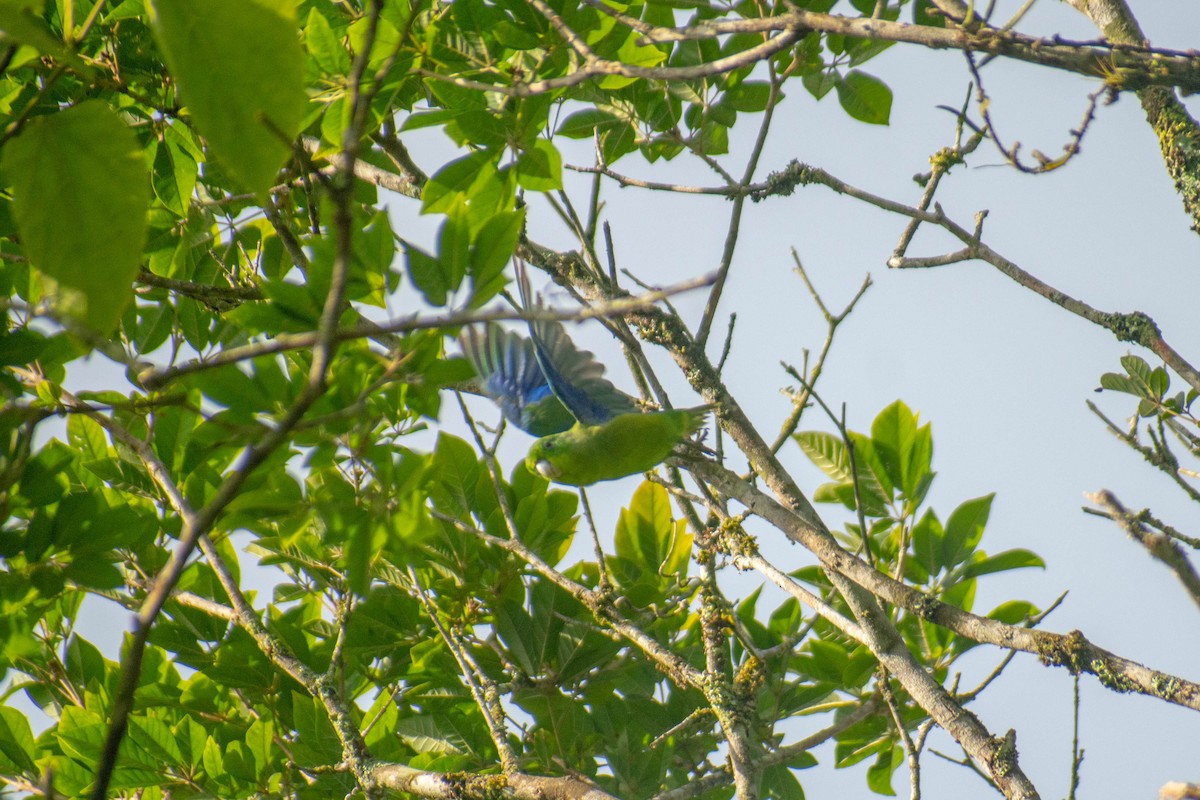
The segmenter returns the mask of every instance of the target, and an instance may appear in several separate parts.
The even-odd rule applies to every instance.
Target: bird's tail
[[[711,404],[706,404],[697,407],[689,408],[684,410],[687,415],[687,420],[686,435],[690,436],[694,434],[702,428],[709,413],[715,409],[715,405]]]

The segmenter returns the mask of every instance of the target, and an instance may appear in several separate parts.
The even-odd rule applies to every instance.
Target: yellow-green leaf
[[[89,79],[94,75],[94,70],[58,38],[50,28],[41,14],[44,4],[41,0],[0,0],[0,30],[9,37],[32,47],[44,54],[66,63],[80,76]]]
[[[20,134],[6,145],[0,166],[12,184],[14,214],[29,261],[57,284],[62,310],[103,335],[113,330],[132,295],[132,282],[139,265],[146,232],[146,213],[151,199],[145,158],[134,134],[108,106],[99,101],[87,101],[75,107],[31,120]]]
[[[183,102],[201,134],[207,139],[214,153],[243,187],[258,194],[269,188],[290,153],[290,142],[298,134],[307,101],[304,86],[304,54],[301,48],[293,3],[288,0],[153,0],[153,28]]]
[[[537,139],[531,148],[521,155],[517,162],[518,180],[521,186],[532,191],[553,191],[562,188],[562,163],[561,156],[550,141],[543,139]]]

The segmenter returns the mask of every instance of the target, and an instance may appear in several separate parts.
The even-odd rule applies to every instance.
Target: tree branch
[[[466,88],[517,97],[526,97],[575,86],[595,78],[613,75],[659,81],[686,81],[719,75],[760,61],[788,47],[810,31],[856,38],[917,44],[929,48],[986,53],[1102,79],[1114,88],[1135,90],[1147,87],[1177,87],[1187,92],[1200,92],[1200,56],[1188,52],[1103,41],[1070,41],[1060,37],[1038,38],[976,23],[968,26],[940,27],[907,24],[869,17],[854,18],[797,9],[768,17],[704,22],[681,28],[663,28],[642,23],[634,25],[626,15],[619,15],[620,20],[638,31],[646,42],[655,43],[716,39],[733,34],[764,34],[773,36],[755,47],[698,65],[682,67],[641,67],[591,56],[575,71],[561,77],[530,82],[490,83],[418,69],[419,74]]]
[[[336,328],[331,331],[331,341],[342,342],[388,334],[434,329],[451,329],[471,324],[498,321],[535,321],[539,320],[576,321],[627,314],[635,309],[658,302],[667,297],[711,284],[715,278],[710,274],[655,291],[587,308],[562,311],[547,309],[467,311],[424,317],[416,314],[388,323],[365,322],[350,328]],[[146,367],[137,376],[138,382],[147,390],[158,390],[179,377],[251,359],[297,349],[306,349],[318,343],[322,333],[315,331],[297,334],[283,334],[271,339],[236,347],[226,348],[209,356],[166,367]]]
[[[1200,608],[1200,576],[1179,546],[1166,535],[1155,533],[1146,529],[1139,515],[1128,511],[1110,491],[1102,490],[1096,493],[1085,495],[1088,499],[1105,510],[1107,516],[1121,527],[1129,536],[1140,544],[1152,556],[1168,567],[1176,576],[1194,602]]]
[[[1185,210],[1192,219],[1192,229],[1200,234],[1200,126],[1169,86],[1149,86],[1138,89],[1138,96],[1149,123],[1157,136],[1165,165],[1183,202]],[[1124,0],[1067,0],[1070,4],[1093,21],[1109,41],[1119,45],[1142,46],[1145,42],[1145,37],[1135,17]],[[1196,92],[1195,88],[1178,86],[1187,93]]]
[[[1094,645],[1079,631],[1063,634],[1023,628],[976,615],[933,598],[874,569],[842,548],[823,526],[782,505],[715,463],[700,462],[689,465],[694,471],[718,490],[741,503],[817,556],[828,570],[844,575],[879,598],[974,641],[1035,654],[1046,664],[1067,667],[1072,673],[1083,672],[1093,674],[1107,687],[1119,692],[1136,692],[1153,696],[1183,707],[1200,710],[1200,685],[1169,674],[1150,669]]]

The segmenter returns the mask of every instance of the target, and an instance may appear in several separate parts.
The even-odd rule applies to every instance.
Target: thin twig
[[[796,431],[810,399],[810,387],[815,387],[822,374],[825,362],[832,346],[835,334],[839,326],[853,310],[866,291],[873,285],[870,274],[866,275],[858,290],[839,314],[831,314],[807,273],[797,252],[793,249],[792,253],[797,273],[803,281],[810,295],[825,319],[827,328],[825,338],[811,369],[805,364],[804,374],[807,376],[800,391],[792,396],[792,410],[782,424],[770,448],[773,453],[777,453]]]
[[[624,314],[675,294],[710,285],[714,277],[707,275],[656,291],[587,308],[556,311],[552,309],[467,311],[430,316],[413,315],[388,323],[362,323],[354,327],[334,329],[331,340],[338,342],[374,337],[382,334],[405,333],[419,330],[455,328],[470,324],[497,321],[527,321],[536,320],[577,321]],[[315,346],[321,333],[314,331],[298,334],[282,334],[272,339],[223,350],[209,356],[170,366],[144,369],[137,377],[140,384],[147,389],[156,390],[182,376],[251,359]]]
[[[1129,512],[1109,490],[1102,490],[1095,493],[1085,495],[1089,500],[1104,509],[1106,515],[1120,526],[1127,534],[1141,545],[1150,555],[1164,564],[1172,571],[1196,604],[1200,608],[1200,576],[1179,546],[1165,535],[1148,531],[1142,523],[1140,515]]]
[[[408,574],[414,590],[425,608],[427,615],[455,660],[473,698],[482,715],[501,763],[501,768],[505,774],[512,774],[518,771],[518,760],[508,741],[508,734],[504,724],[504,714],[495,685],[480,668],[461,641],[444,626],[439,617],[439,611],[420,582],[411,564],[408,568]]]

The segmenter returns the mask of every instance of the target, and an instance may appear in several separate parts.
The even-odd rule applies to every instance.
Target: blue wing
[[[568,430],[576,420],[554,394],[539,364],[532,341],[490,322],[482,331],[473,327],[465,328],[460,337],[462,350],[481,378],[483,391],[499,405],[504,416],[509,422],[535,436],[540,437]]]
[[[618,389],[604,377],[604,367],[590,351],[577,349],[560,323],[553,321],[530,321],[529,326],[535,356],[550,390],[577,420],[586,425],[599,425],[621,414],[640,411],[634,399]],[[518,265],[517,280],[523,306],[528,309],[540,308],[540,300],[530,292],[528,276],[522,266]]]

